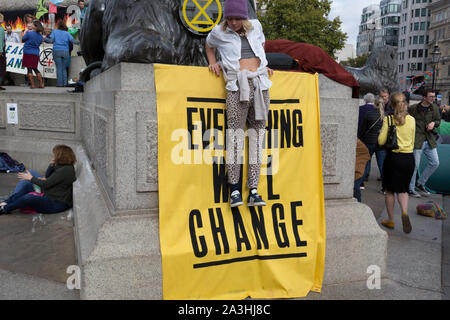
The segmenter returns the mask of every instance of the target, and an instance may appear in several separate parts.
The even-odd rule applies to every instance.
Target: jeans
[[[53,58],[55,62],[56,66],[57,80],[57,85],[60,86],[65,86],[68,84],[67,75],[67,71],[66,67],[69,59],[69,53],[68,51],[56,50],[58,51],[53,51]]]
[[[29,193],[34,191],[33,186],[33,184],[28,180],[22,180],[18,182],[13,193],[10,198],[14,196],[21,196]],[[37,177],[38,178],[42,176],[38,174],[38,173],[32,170],[29,170],[33,177]]]
[[[67,209],[68,207],[65,203],[58,201],[52,200],[44,196],[39,196],[28,194],[19,196],[15,194],[6,200],[7,204],[4,208],[5,212],[9,212],[17,209],[29,207],[40,213],[56,213],[61,212]]]
[[[361,192],[360,188],[361,184],[364,180],[364,176],[362,176],[362,177],[354,181],[354,189],[353,196],[358,200],[356,201],[361,202]]]
[[[420,163],[422,152],[426,156],[428,163],[417,182],[424,187],[427,181],[433,173],[439,166],[439,160],[437,150],[437,148],[431,148],[426,140],[423,144],[421,149],[414,149],[415,168],[410,184],[409,189],[414,190],[415,188],[416,176]]]
[[[384,161],[386,157],[386,151],[384,150],[376,150],[376,144],[365,144],[368,149],[371,158],[374,153],[375,153],[377,162],[377,164],[380,174],[381,179],[382,177],[382,170]],[[367,180],[370,170],[371,164],[371,160],[369,160],[366,165],[365,171],[364,174],[364,180]]]
[[[21,180],[16,186],[14,191],[12,195],[5,201],[7,204],[4,208],[5,212],[9,212],[18,209],[27,207],[31,207],[36,211],[40,213],[56,213],[61,212],[67,209],[69,207],[64,203],[59,201],[55,201],[48,198],[34,195],[27,194],[34,191],[33,185],[30,181],[26,180]],[[35,177],[41,177],[38,173],[32,170],[29,170],[31,174]]]

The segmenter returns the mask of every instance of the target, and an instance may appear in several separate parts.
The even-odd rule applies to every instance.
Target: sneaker
[[[422,196],[414,190],[409,190],[408,193],[409,195],[416,198],[420,198]]]
[[[428,196],[430,195],[430,192],[427,191],[423,185],[417,184],[416,183],[416,188],[425,195]]]
[[[360,190],[365,190],[365,186],[363,181],[360,185]]]
[[[256,189],[255,189],[251,191],[248,197],[247,205],[250,206],[264,206],[267,204],[262,200],[261,196],[257,193]]]
[[[242,198],[240,192],[237,190],[236,190],[232,192],[230,196],[230,206],[233,207],[239,206],[244,204],[243,203]]]

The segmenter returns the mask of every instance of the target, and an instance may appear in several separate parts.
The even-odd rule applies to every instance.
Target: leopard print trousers
[[[226,157],[228,180],[229,184],[235,184],[239,183],[241,165],[243,162],[242,152],[244,148],[245,135],[249,136],[249,154],[247,183],[248,189],[257,188],[259,180],[262,155],[262,151],[264,143],[266,120],[255,120],[254,97],[254,88],[253,81],[249,79],[250,91],[249,102],[240,102],[240,91],[227,91],[226,107],[227,121],[227,148]],[[269,91],[264,89],[263,93],[264,101],[267,105],[270,103]],[[245,126],[248,121],[248,128],[245,133]]]

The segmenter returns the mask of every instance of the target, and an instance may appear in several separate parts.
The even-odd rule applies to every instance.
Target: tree
[[[285,39],[297,42],[309,43],[320,47],[334,58],[334,51],[344,48],[347,34],[340,30],[342,22],[339,17],[332,20],[328,18],[331,8],[331,0],[258,0],[259,8],[258,17],[263,27],[264,33],[267,39],[271,40],[280,39]]]
[[[362,68],[366,63],[369,56],[369,54],[364,54],[360,56],[358,56],[355,58],[348,58],[348,60],[342,61],[339,63],[342,65],[357,68]]]

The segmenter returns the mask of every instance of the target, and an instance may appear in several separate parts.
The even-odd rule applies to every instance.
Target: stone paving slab
[[[41,278],[0,270],[0,301],[3,300],[79,300],[79,290],[68,290],[66,284],[47,280]]]
[[[415,198],[409,197],[408,212],[412,227],[412,232],[408,234],[403,233],[402,229],[401,214],[401,209],[396,201],[394,212],[395,229],[392,230],[382,227],[388,234],[387,277],[391,280],[404,284],[413,288],[435,291],[440,294],[442,293],[442,220],[437,220],[433,218],[421,216],[416,213],[416,208],[417,204],[426,202],[431,200],[443,205],[443,195],[432,195],[428,197]],[[387,212],[385,208],[378,221],[387,218]]]
[[[19,213],[15,213],[11,215],[4,215],[0,216],[0,269],[34,276],[53,281],[65,283],[68,276],[66,272],[68,266],[77,264],[73,232],[73,226],[66,225],[67,222],[57,222],[45,221],[45,225],[38,221],[33,229],[32,216]]]
[[[73,225],[73,220],[67,219],[72,210],[58,214],[48,215],[42,215],[43,221],[36,220],[37,216],[30,214],[23,214],[16,210],[12,214],[0,216],[0,270],[33,276],[56,282],[65,283],[68,276],[66,272],[68,266],[77,264],[75,249]],[[0,196],[9,195],[18,181],[15,173],[0,173]]]
[[[324,286],[321,293],[311,293],[304,299],[307,300],[441,300],[441,293],[435,291],[425,290],[418,288],[413,288],[407,285],[388,279],[382,279],[381,282],[380,289],[368,289],[365,281],[341,284],[329,286]]]

